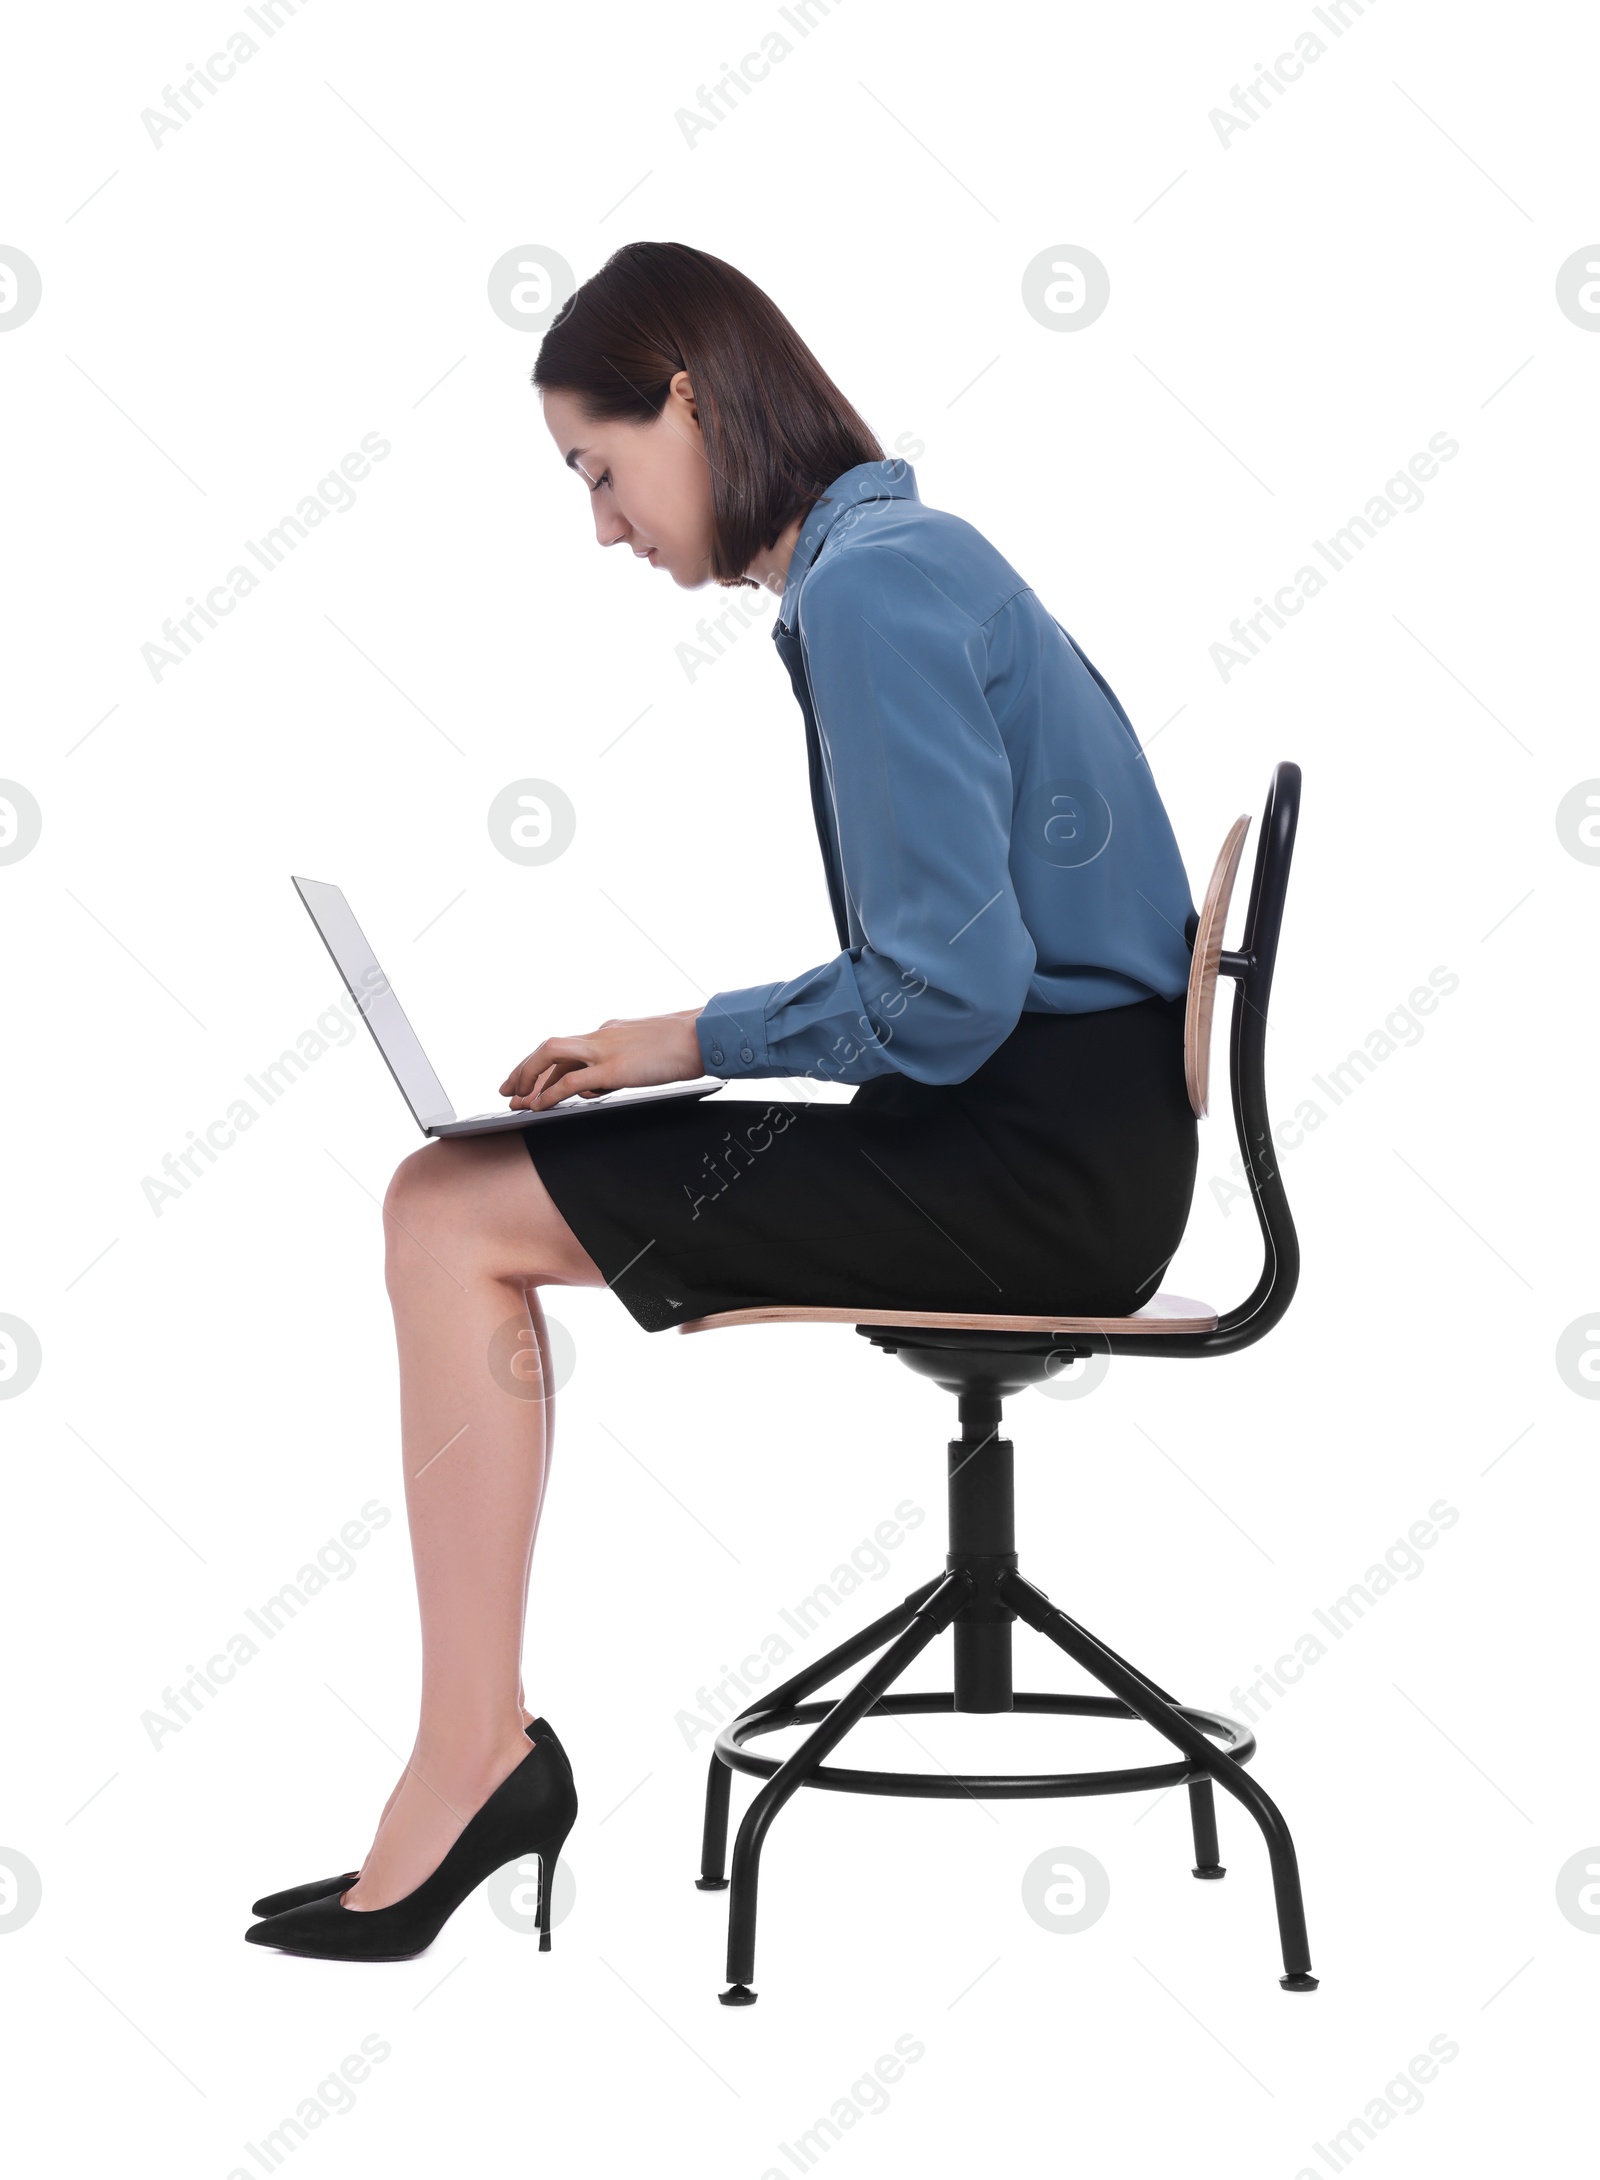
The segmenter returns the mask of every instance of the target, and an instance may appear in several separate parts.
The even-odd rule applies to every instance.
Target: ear
[[[690,377],[686,369],[679,369],[669,383],[669,399],[687,413],[698,427],[699,423],[698,410]]]

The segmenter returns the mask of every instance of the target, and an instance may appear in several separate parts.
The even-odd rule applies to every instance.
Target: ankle
[[[529,1754],[530,1745],[520,1723],[514,1727],[466,1737],[456,1733],[424,1741],[420,1737],[407,1768],[438,1790],[450,1785],[465,1790],[491,1788]]]

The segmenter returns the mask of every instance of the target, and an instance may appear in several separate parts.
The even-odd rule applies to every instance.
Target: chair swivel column
[[[1016,1571],[1013,1444],[999,1435],[1003,1402],[996,1393],[963,1390],[958,1396],[961,1437],[948,1442],[949,1571],[967,1573],[974,1585],[973,1598],[954,1620],[954,1709],[958,1712],[1010,1712],[1013,1708],[1011,1627],[1017,1613],[1001,1599],[995,1586],[1001,1572]]]

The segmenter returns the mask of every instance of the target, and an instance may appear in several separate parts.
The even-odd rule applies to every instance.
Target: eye
[[[591,496],[602,487],[611,482],[611,473],[608,468],[595,480],[594,484],[590,486]]]

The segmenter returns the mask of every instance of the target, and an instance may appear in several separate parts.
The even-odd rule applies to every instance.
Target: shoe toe
[[[271,1918],[334,1891],[347,1890],[356,1880],[358,1872],[348,1871],[342,1874],[263,1896],[252,1903],[251,1912],[259,1918]]]
[[[346,1927],[356,1917],[340,1905],[338,1890],[265,1918],[248,1928],[245,1934],[247,1942],[297,1953],[326,1956],[344,1950],[340,1939],[347,1936]]]

